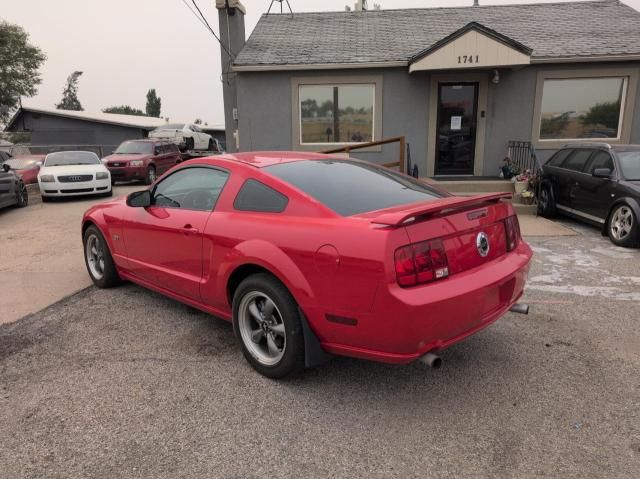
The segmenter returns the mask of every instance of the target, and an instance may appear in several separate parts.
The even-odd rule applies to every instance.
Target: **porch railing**
[[[517,167],[523,173],[528,170],[530,171],[532,175],[539,175],[542,171],[542,166],[537,157],[535,148],[531,142],[512,140],[508,142],[508,156]]]
[[[382,166],[389,167],[389,168],[398,167],[400,172],[405,173],[406,169],[405,153],[406,149],[406,141],[405,136],[399,136],[386,139],[370,142],[344,146],[339,148],[321,151],[321,153],[329,154],[332,153],[345,153],[349,154],[352,150],[355,150],[399,142],[399,157],[398,161],[383,164]]]

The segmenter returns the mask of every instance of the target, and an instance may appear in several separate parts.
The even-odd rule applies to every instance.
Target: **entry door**
[[[479,83],[460,82],[460,83],[438,83],[437,128],[435,170],[435,175],[473,175],[475,155],[477,123],[478,95]]]

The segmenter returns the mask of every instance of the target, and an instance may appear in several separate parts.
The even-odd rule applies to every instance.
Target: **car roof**
[[[228,153],[216,156],[215,159],[225,159],[239,162],[259,168],[265,167],[277,164],[299,161],[312,160],[339,159],[334,156],[320,153],[306,152],[278,151],[257,151],[253,152],[247,152],[228,154]]]

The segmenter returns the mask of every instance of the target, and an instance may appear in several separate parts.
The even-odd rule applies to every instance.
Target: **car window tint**
[[[156,185],[153,192],[153,204],[157,206],[204,211],[212,211],[229,175],[226,171],[211,168],[197,167],[190,167],[179,170],[165,178]]]
[[[613,161],[610,154],[604,151],[598,151],[593,155],[587,168],[587,172],[592,173],[596,169],[601,168],[606,168],[612,170],[614,169]]]
[[[277,164],[263,168],[269,173],[301,190],[340,215],[348,216],[421,201],[431,201],[448,195],[438,192],[427,185],[415,179],[367,162],[328,159],[330,160],[308,160]]]
[[[563,163],[562,162],[562,167],[570,170],[582,172],[585,169],[587,161],[592,154],[593,150],[583,149],[574,150],[573,154],[567,157]]]
[[[563,149],[565,150],[561,150],[554,154],[551,158],[547,163],[548,166],[552,166],[556,167],[561,165],[561,164],[573,150],[569,149]]]
[[[236,210],[261,212],[273,212],[278,213],[284,211],[288,203],[288,198],[284,195],[270,187],[256,180],[248,179],[244,184],[238,193],[234,201],[234,207]]]

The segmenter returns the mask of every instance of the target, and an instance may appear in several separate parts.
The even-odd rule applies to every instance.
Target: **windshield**
[[[157,130],[181,130],[184,128],[185,124],[168,124],[157,128]]]
[[[46,156],[44,166],[50,167],[51,166],[80,165],[101,164],[101,163],[98,157],[95,153],[91,152],[75,151],[77,152],[61,152],[51,153]]]
[[[622,172],[624,177],[629,180],[633,180],[640,181],[640,151],[620,151],[617,153],[620,161]]]
[[[344,160],[307,160],[273,165],[264,168],[269,173],[301,190],[342,216],[348,216],[421,201],[430,201],[444,196],[421,182],[388,169],[364,162]]]
[[[114,152],[116,154],[153,154],[153,144],[149,142],[132,141],[128,141],[121,144]]]
[[[20,170],[33,168],[40,159],[36,157],[30,158],[13,158],[6,161],[5,163],[9,165],[12,169],[16,170]]]

